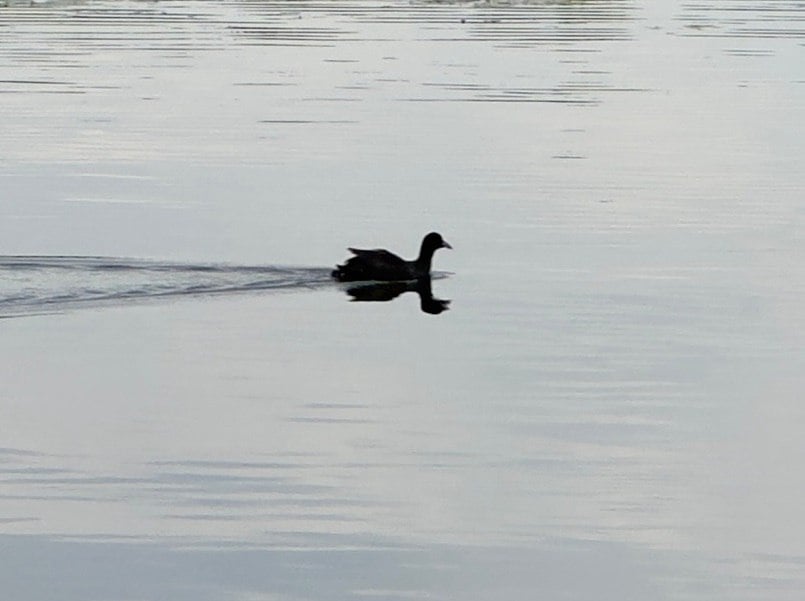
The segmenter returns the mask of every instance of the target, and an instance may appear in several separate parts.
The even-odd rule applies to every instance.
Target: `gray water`
[[[14,601],[391,599],[800,600],[805,592],[805,405],[804,212],[805,184],[805,4],[779,1],[374,2],[354,1],[4,1],[0,15],[0,591]],[[437,252],[432,294],[450,310],[428,315],[416,290],[384,302],[357,302],[327,275],[349,246],[388,248],[410,258],[430,230],[439,230],[455,249]]]

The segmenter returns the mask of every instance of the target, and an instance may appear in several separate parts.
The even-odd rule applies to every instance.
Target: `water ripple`
[[[330,284],[329,270],[325,268],[305,268],[270,266],[244,266],[213,264],[190,264],[98,257],[0,256],[0,317],[62,310],[79,306],[103,304],[116,304],[126,301],[197,295],[227,294],[282,289],[305,289]]]
[[[683,13],[681,18],[686,28],[686,35],[700,37],[741,38],[759,39],[770,38],[780,38],[801,39],[805,38],[805,13],[800,2],[748,2],[744,0],[729,0],[716,3],[690,2],[683,5]]]

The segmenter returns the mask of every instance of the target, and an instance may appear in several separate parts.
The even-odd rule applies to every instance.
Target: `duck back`
[[[373,280],[383,281],[406,280],[415,277],[412,272],[411,263],[392,253],[383,249],[371,250],[348,248],[355,256],[349,259],[342,265],[338,265],[331,275],[340,281],[350,281]]]

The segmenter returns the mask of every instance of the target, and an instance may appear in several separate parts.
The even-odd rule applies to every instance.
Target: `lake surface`
[[[341,1],[3,1],[0,13],[0,589],[14,601],[450,599],[697,600],[800,600],[805,590],[805,270],[805,8],[801,2],[745,1],[387,2]],[[400,290],[387,302],[359,302],[327,276],[349,247],[386,247],[410,258],[430,230],[439,230],[455,249],[437,252],[432,291]],[[427,312],[429,296],[450,302],[448,311]]]

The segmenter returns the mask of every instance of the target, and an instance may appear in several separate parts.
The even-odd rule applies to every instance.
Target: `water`
[[[267,290],[311,288],[331,283],[330,270],[310,268],[293,268],[246,266],[177,264],[92,257],[22,257],[0,257],[0,268],[4,273],[3,287],[0,292],[0,315],[7,316],[23,315],[43,310],[60,311],[84,306],[113,305],[132,300],[146,300],[195,295],[233,294]]]
[[[14,600],[211,599],[800,599],[805,588],[805,479],[802,475],[805,374],[803,241],[805,70],[802,60],[805,12],[798,2],[280,2],[14,2],[0,5],[0,573],[4,596]],[[424,233],[436,229],[455,247],[436,254],[432,296],[451,301],[448,311],[426,311],[422,291],[383,291],[384,302],[359,302],[327,276],[349,247],[384,246],[412,258]]]

